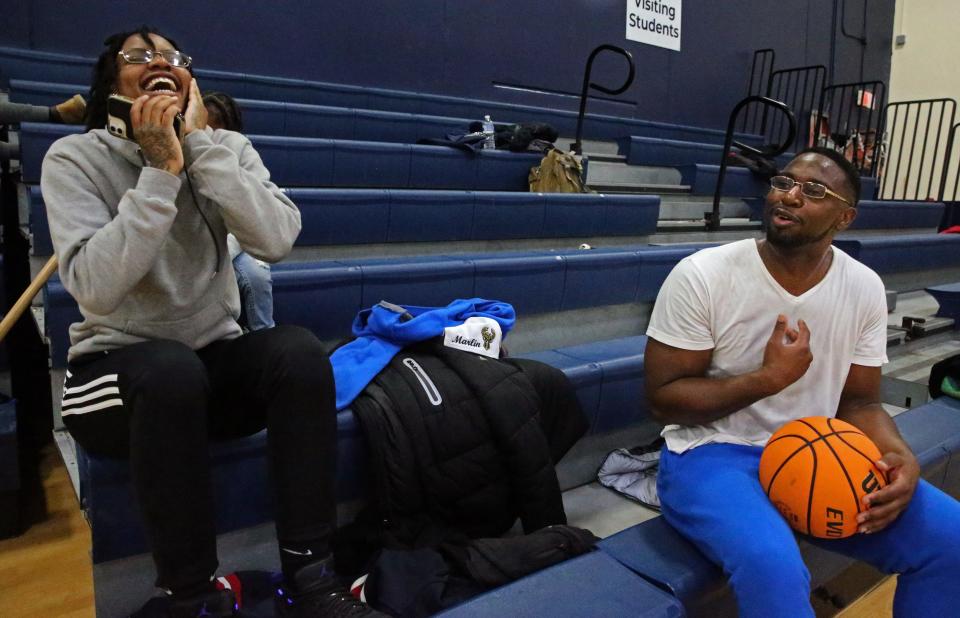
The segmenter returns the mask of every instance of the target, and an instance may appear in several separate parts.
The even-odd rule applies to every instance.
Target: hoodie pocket
[[[225,333],[218,333],[228,321],[233,321],[227,301],[219,301],[211,303],[199,311],[187,316],[173,320],[159,320],[141,321],[129,320],[125,323],[124,332],[129,335],[146,339],[167,339],[179,341],[191,345],[198,341],[209,339],[210,334],[221,335]]]

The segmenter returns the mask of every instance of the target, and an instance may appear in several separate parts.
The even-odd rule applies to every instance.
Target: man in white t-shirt
[[[745,240],[700,251],[678,263],[661,288],[647,332],[646,388],[655,418],[666,426],[657,487],[667,521],[726,571],[743,616],[814,616],[809,600],[810,579],[789,526],[763,492],[758,479],[759,457],[771,433],[790,420],[812,415],[835,416],[861,428],[884,453],[877,465],[888,474],[890,485],[864,498],[869,508],[858,516],[859,533],[844,540],[814,541],[828,549],[859,558],[888,573],[900,573],[895,602],[895,615],[942,616],[960,611],[960,503],[920,479],[917,461],[880,403],[881,366],[886,362],[886,311],[884,286],[876,273],[831,245],[834,235],[854,221],[860,188],[858,171],[838,153],[816,147],[799,153],[772,182],[765,209],[767,232],[765,240]]]

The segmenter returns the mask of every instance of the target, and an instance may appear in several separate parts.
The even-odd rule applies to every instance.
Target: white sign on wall
[[[626,39],[677,51],[681,50],[681,10],[682,0],[626,0]]]

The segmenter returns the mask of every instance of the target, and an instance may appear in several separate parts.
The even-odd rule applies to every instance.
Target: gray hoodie
[[[300,211],[269,178],[269,173],[247,138],[235,132],[208,129],[188,134],[184,142],[185,167],[199,203],[195,203],[184,172],[178,177],[161,170],[145,167],[137,144],[98,130],[62,138],[52,145],[43,161],[41,185],[63,285],[78,302],[84,321],[70,325],[71,346],[67,358],[155,339],[173,339],[197,349],[217,340],[240,336],[238,288],[226,245],[227,232],[233,233],[246,251],[263,261],[276,262],[287,255],[300,230]],[[202,209],[212,229],[220,259],[217,265],[217,248],[198,209]]]

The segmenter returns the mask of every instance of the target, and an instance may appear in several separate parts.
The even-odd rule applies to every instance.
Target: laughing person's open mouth
[[[169,73],[153,73],[146,76],[140,83],[140,87],[143,92],[151,95],[155,94],[178,95],[181,86],[175,76]]]

